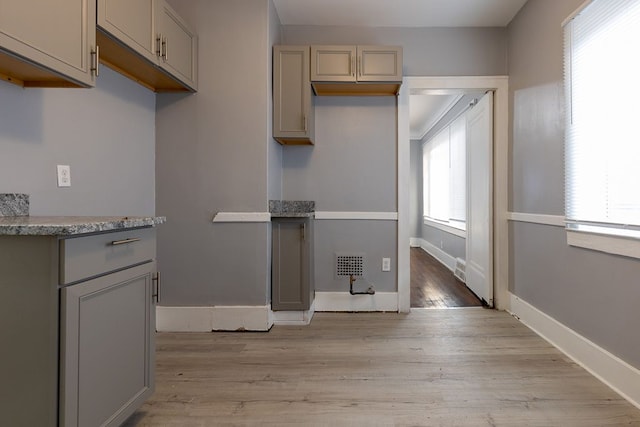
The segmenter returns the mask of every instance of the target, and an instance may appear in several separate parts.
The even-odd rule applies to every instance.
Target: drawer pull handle
[[[110,244],[114,246],[131,243],[136,242],[142,240],[139,238],[130,238],[121,240],[113,241]]]
[[[154,282],[156,286],[155,287],[155,292],[156,293],[152,294],[152,299],[155,299],[155,304],[160,303],[161,296],[160,292],[161,282],[160,276],[160,272],[156,272],[155,276],[151,278],[153,283]]]

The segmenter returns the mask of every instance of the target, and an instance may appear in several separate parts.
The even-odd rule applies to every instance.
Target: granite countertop
[[[95,217],[79,216],[0,216],[0,235],[13,235],[68,236],[89,233],[124,230],[134,228],[153,226],[164,223],[167,217],[138,216],[124,217],[117,217],[99,216]]]
[[[269,211],[272,217],[313,217],[315,213],[315,201],[298,201],[276,200],[269,200]]]

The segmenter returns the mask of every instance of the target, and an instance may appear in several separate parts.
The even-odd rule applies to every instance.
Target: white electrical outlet
[[[391,259],[389,258],[383,258],[382,261],[382,271],[388,272],[389,270],[390,272],[390,265]]]
[[[58,187],[70,187],[71,185],[70,170],[70,166],[68,165],[57,165],[57,179]]]

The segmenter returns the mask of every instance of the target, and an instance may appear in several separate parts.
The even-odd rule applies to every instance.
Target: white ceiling
[[[501,27],[507,25],[528,0],[273,0],[282,25],[325,25],[381,27]]]

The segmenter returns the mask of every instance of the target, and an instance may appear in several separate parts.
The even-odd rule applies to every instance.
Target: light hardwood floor
[[[317,313],[309,326],[275,326],[269,333],[162,333],[157,336],[157,385],[155,395],[124,425],[132,426],[455,426],[640,426],[640,411],[612,391],[505,312],[478,308],[449,310],[414,309],[409,315],[385,313]]]

